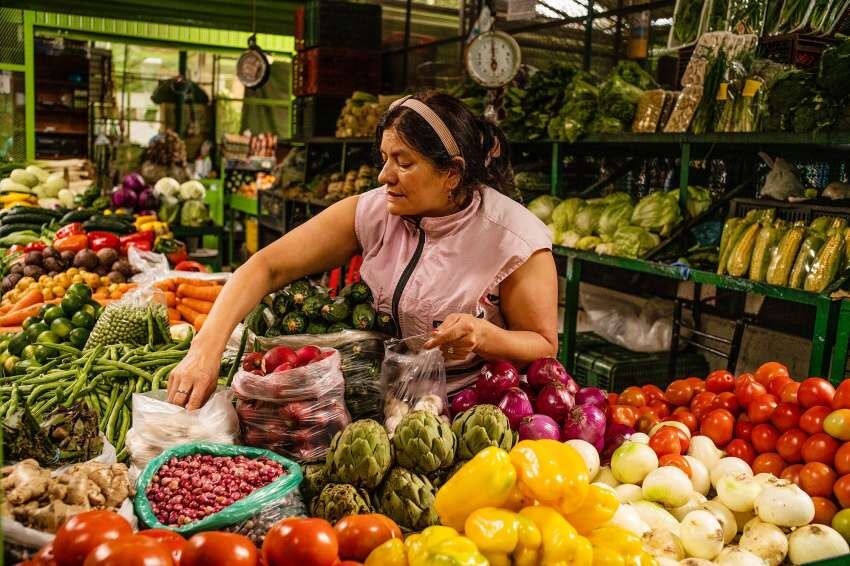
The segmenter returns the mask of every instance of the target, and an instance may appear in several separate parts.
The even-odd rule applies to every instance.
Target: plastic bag
[[[391,436],[404,415],[412,411],[425,410],[448,419],[448,408],[445,363],[440,349],[423,349],[422,345],[426,342],[426,336],[416,336],[401,340],[388,340],[385,345],[385,355],[381,370],[384,407],[385,426]]]
[[[647,133],[655,132],[657,128],[664,104],[665,98],[665,90],[656,89],[645,91],[638,102],[637,108],[632,125],[632,131],[636,132]]]
[[[673,22],[668,39],[668,48],[673,48],[694,43],[699,37],[705,25],[706,13],[705,7],[709,3],[702,0],[677,0],[674,11]]]
[[[232,388],[238,399],[236,409],[239,416],[243,440],[246,445],[263,447],[285,455],[301,462],[315,461],[324,458],[333,436],[352,421],[344,402],[344,381],[340,368],[340,353],[334,349],[324,348],[323,353],[332,353],[329,357],[307,365],[282,372],[266,374],[262,376],[240,369],[234,377]]]
[[[159,273],[166,273],[169,269],[169,264],[167,258],[164,254],[148,251],[143,251],[134,246],[130,246],[127,252],[128,260],[132,268],[140,272],[132,278],[132,282],[138,282],[148,277],[155,276]]]
[[[153,345],[171,342],[165,294],[161,291],[144,285],[126,294],[119,300],[106,306],[91,332],[84,348],[88,350],[98,346],[106,346],[118,343],[134,345]],[[115,328],[122,328],[119,334]]]
[[[274,346],[282,345],[295,349],[312,344],[321,348],[333,348],[339,351],[341,362],[341,369],[345,383],[345,402],[352,420],[371,419],[380,420],[382,411],[381,380],[380,382],[381,366],[384,356],[384,342],[388,336],[377,332],[346,330],[336,333],[313,335],[306,334],[266,338],[258,338],[258,344],[264,351]]]
[[[150,462],[137,480],[134,504],[135,512],[141,522],[149,528],[167,528],[183,535],[190,535],[197,532],[215,530],[242,522],[253,515],[257,509],[273,503],[296,490],[302,479],[302,473],[299,465],[269,450],[253,447],[196,442],[176,446],[165,451]],[[160,523],[154,514],[146,494],[146,490],[157,471],[172,458],[180,458],[194,454],[208,454],[214,456],[243,456],[254,459],[265,457],[278,463],[286,469],[286,473],[270,483],[216,513],[180,527],[169,527]]]
[[[802,197],[804,193],[804,188],[800,180],[795,173],[792,167],[788,162],[781,158],[772,159],[761,151],[759,154],[771,169],[766,178],[760,193],[760,197],[767,197],[782,201],[787,201],[791,198]]]
[[[183,443],[204,441],[220,444],[233,444],[239,441],[239,420],[232,403],[232,392],[227,388],[220,387],[201,408],[191,411],[166,401],[168,391],[162,390],[133,394],[132,399],[133,424],[126,436],[126,444],[133,466],[130,471],[131,478],[135,478],[150,461],[164,450]]]
[[[264,506],[252,516],[238,524],[228,527],[223,530],[244,535],[254,542],[257,548],[261,548],[267,533],[271,527],[278,521],[285,518],[307,516],[309,513],[299,491],[293,490],[282,498]]]
[[[669,119],[664,128],[664,132],[669,133],[683,133],[687,131],[699,105],[703,95],[703,88],[700,86],[686,86],[680,93]]]
[[[728,3],[726,30],[740,34],[757,34],[761,33],[767,9],[768,0],[736,0]]]

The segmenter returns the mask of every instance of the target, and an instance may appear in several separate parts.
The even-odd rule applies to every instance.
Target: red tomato
[[[738,415],[740,408],[737,398],[733,392],[722,392],[717,395],[714,402],[713,408],[722,408],[729,411],[734,415]]]
[[[701,434],[710,437],[718,447],[725,446],[732,439],[734,424],[735,420],[731,413],[724,409],[715,409],[706,415],[700,426],[700,430]]]
[[[332,566],[338,559],[338,541],[336,533],[329,523],[321,519],[310,518],[306,519],[298,518],[287,518],[275,523],[268,532],[263,545],[262,552],[266,566]]]
[[[770,473],[777,477],[781,475],[782,471],[788,465],[776,452],[768,452],[757,455],[753,462],[752,469],[754,474],[763,473]]]
[[[110,540],[102,543],[93,549],[87,556],[84,562],[84,566],[173,566],[174,562],[170,551],[156,540],[146,536],[128,535],[115,540]]]
[[[798,403],[797,395],[800,385],[800,383],[796,381],[792,381],[784,386],[780,395],[780,401],[784,403]]]
[[[790,377],[787,367],[777,362],[767,362],[758,368],[755,373],[755,379],[760,383],[766,387],[777,377]]]
[[[832,493],[833,486],[838,476],[829,466],[820,462],[811,462],[804,465],[800,471],[800,486],[808,495],[812,496],[829,497]]]
[[[619,395],[618,393],[614,393],[608,392],[607,395],[608,404],[612,406],[618,404]]]
[[[393,538],[403,540],[401,532],[397,524],[385,515],[377,514],[349,515],[335,524],[334,528],[339,544],[339,558],[360,561],[364,561],[373,550],[388,540]]]
[[[686,459],[682,455],[676,454],[665,454],[659,458],[659,466],[672,466],[683,470],[690,478],[692,473],[690,466]]]
[[[802,461],[802,447],[808,436],[804,431],[794,428],[783,433],[776,442],[776,450],[787,462],[796,463]]]
[[[734,390],[735,382],[734,376],[729,372],[725,370],[715,370],[708,375],[705,381],[705,386],[707,391],[716,393],[731,392]]]
[[[792,378],[784,376],[778,376],[771,381],[768,387],[768,392],[772,394],[778,398],[781,398],[782,391],[788,384],[794,382]]]
[[[776,452],[777,443],[780,436],[779,432],[770,424],[763,423],[754,427],[752,431],[752,443],[756,451],[760,453]]]
[[[182,536],[175,532],[167,529],[150,529],[140,531],[136,534],[143,536],[148,537],[159,542],[162,545],[171,553],[175,564],[179,565],[183,549],[187,541]]]
[[[735,438],[738,438],[750,442],[752,437],[753,426],[747,414],[741,414],[738,419],[735,426],[734,433]]]
[[[656,414],[651,410],[649,410],[637,418],[636,426],[637,432],[641,432],[648,434],[653,427],[661,421]]]
[[[834,410],[845,408],[850,408],[850,380],[844,380],[838,387],[833,398],[831,405]]]
[[[612,422],[629,426],[634,427],[638,417],[636,408],[631,406],[623,405],[610,405],[610,418]]]
[[[810,377],[802,382],[798,391],[798,400],[800,405],[806,408],[821,405],[830,408],[835,394],[835,389],[830,382],[822,378],[816,377]]]
[[[349,560],[344,560],[339,562],[338,562],[333,566],[363,566],[363,563],[357,561]]]
[[[839,440],[844,441],[850,440],[850,409],[838,409],[831,412],[826,418],[823,423],[824,431],[831,436]]]
[[[797,404],[787,403],[780,403],[771,416],[771,422],[778,430],[782,432],[798,426],[801,415],[801,410]]]
[[[664,392],[657,386],[653,384],[648,384],[641,387],[642,392],[643,392],[646,399],[647,405],[655,401],[664,401]]]
[[[693,387],[684,380],[674,380],[667,388],[665,394],[665,400],[673,405],[684,406],[690,404],[695,394]]]
[[[689,377],[684,380],[692,387],[696,395],[704,391],[705,391],[705,382],[703,379],[696,377]]]
[[[834,438],[825,433],[821,432],[811,436],[803,443],[801,451],[804,462],[819,462],[830,465],[834,462],[835,456],[840,445]]]
[[[823,423],[826,417],[831,413],[831,408],[824,406],[816,406],[805,411],[801,416],[799,426],[801,429],[809,434],[814,434],[819,432],[823,432]]]
[[[644,407],[647,403],[646,396],[640,388],[636,386],[627,387],[620,395],[618,403],[637,407]]]
[[[850,474],[850,442],[846,442],[837,450],[834,460],[834,467],[839,474],[842,475]]]
[[[748,414],[753,424],[759,424],[768,422],[779,403],[777,398],[770,394],[764,394],[753,398],[748,407]]]
[[[824,497],[811,497],[815,507],[815,515],[812,522],[816,524],[831,525],[832,520],[838,509],[833,501]]]
[[[833,487],[833,493],[840,506],[846,508],[850,507],[850,475],[843,475],[835,483]]]
[[[717,408],[716,403],[717,396],[715,393],[707,392],[700,392],[692,399],[690,407],[700,423],[704,415]]]
[[[670,418],[675,421],[680,422],[688,427],[688,428],[692,434],[696,433],[698,429],[698,425],[696,417],[685,407],[678,407],[672,414]]]
[[[733,457],[737,457],[747,462],[747,464],[752,465],[756,455],[752,446],[744,440],[738,439],[734,439],[726,445],[725,449],[727,456]]]
[[[757,382],[751,374],[744,374],[736,380],[735,393],[741,406],[744,407],[748,407],[751,401],[755,398],[766,393],[766,387]]]
[[[89,552],[102,543],[132,534],[132,529],[129,523],[122,517],[116,513],[103,510],[95,510],[81,513],[68,519],[57,532],[53,544],[54,552],[59,566],[81,566]]]
[[[786,467],[782,472],[780,478],[792,482],[799,486],[800,484],[800,471],[804,465],[800,464],[793,464]]]
[[[246,537],[240,534],[221,532],[201,532],[191,537],[183,549],[180,566],[257,566],[259,558],[259,554],[254,544]]]
[[[659,418],[664,419],[670,415],[670,408],[669,404],[664,401],[652,400],[647,406],[652,409],[655,414],[659,416]]]

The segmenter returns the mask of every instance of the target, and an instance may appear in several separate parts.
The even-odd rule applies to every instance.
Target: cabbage
[[[649,232],[643,228],[635,226],[623,226],[617,230],[613,236],[613,243],[617,251],[617,255],[636,258],[644,255],[660,243],[660,238],[656,235]]]
[[[601,243],[595,247],[594,251],[598,254],[603,255],[611,255],[615,256],[620,255],[615,243]]]
[[[604,209],[599,220],[598,232],[603,238],[613,236],[619,227],[629,225],[634,208],[629,202],[622,202],[609,205]]]
[[[554,208],[561,202],[559,198],[549,195],[544,195],[536,198],[529,203],[527,207],[529,211],[533,213],[536,217],[545,223],[550,223]]]
[[[205,192],[204,186],[197,180],[191,180],[183,183],[179,188],[179,198],[184,201],[195,200],[201,200],[204,198]]]
[[[550,236],[552,240],[552,242],[557,244],[561,238],[562,232],[558,226],[554,223],[550,223],[546,225],[550,232]]]
[[[574,230],[583,236],[588,236],[596,232],[597,230],[602,213],[606,207],[604,204],[594,204],[584,207],[575,215]]]
[[[628,193],[622,192],[614,192],[602,198],[601,201],[608,205],[611,205],[625,202],[631,204],[632,204],[632,197]]]
[[[677,198],[671,193],[660,191],[651,194],[641,199],[635,207],[631,220],[632,224],[660,234],[665,237],[670,234],[672,230],[682,219]]]
[[[687,193],[686,210],[690,218],[695,218],[710,208],[711,204],[711,194],[707,188],[695,186],[688,186]],[[678,202],[679,198],[679,189],[669,192]]]
[[[183,203],[180,213],[180,225],[190,227],[201,227],[206,223],[209,217],[206,205],[200,200],[193,199]]]
[[[558,242],[558,244],[563,246],[572,248],[575,247],[578,242],[581,238],[581,235],[574,231],[568,230],[569,231],[563,232]]]
[[[584,205],[584,200],[580,198],[570,198],[563,201],[555,207],[552,213],[552,221],[562,230],[566,230],[571,228],[578,212]]]
[[[163,177],[157,181],[154,187],[154,193],[159,197],[167,196],[168,197],[177,197],[180,187],[179,182],[170,177]]]
[[[575,248],[581,250],[591,250],[601,244],[601,239],[595,236],[584,236],[576,243]]]

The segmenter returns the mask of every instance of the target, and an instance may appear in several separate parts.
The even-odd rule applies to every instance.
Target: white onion
[[[719,460],[714,466],[709,468],[710,472],[711,483],[716,489],[718,481],[722,478],[730,474],[745,473],[752,476],[752,468],[743,460],[736,457],[726,457]]]
[[[599,454],[595,447],[585,440],[577,439],[573,439],[566,441],[566,444],[575,449],[582,457],[588,469],[588,478],[595,478],[600,468],[600,463]]]
[[[719,479],[716,485],[716,491],[721,502],[732,511],[742,512],[751,511],[754,507],[754,502],[763,489],[763,485],[750,475],[745,473],[736,473],[727,475]]]
[[[694,491],[688,500],[684,505],[671,509],[671,513],[677,520],[681,521],[691,511],[701,508],[703,504],[707,502],[706,496]]]
[[[656,557],[657,566],[679,566],[680,562],[676,560],[667,557],[661,556],[663,557]]]
[[[744,526],[742,535],[739,542],[739,547],[748,551],[763,559],[768,566],[777,566],[783,562],[788,552],[788,540],[784,533],[779,527],[762,521],[756,517],[751,520]]]
[[[636,501],[640,501],[643,497],[641,486],[633,484],[621,484],[614,488],[616,493],[617,493],[618,499],[621,503],[628,503]]]
[[[847,554],[850,550],[847,541],[835,530],[828,526],[819,524],[813,524],[801,527],[789,535],[789,559],[794,564],[804,564]]]
[[[690,478],[695,490],[703,495],[707,495],[711,487],[709,468],[701,461],[694,456],[684,456],[691,470],[691,474]]]
[[[775,485],[781,483],[782,480],[778,478],[772,474],[764,472],[755,475],[754,479],[758,482],[764,487],[771,485]]]
[[[738,532],[742,532],[746,524],[755,517],[755,513],[754,509],[746,512],[736,512],[732,511],[735,518],[737,524],[737,528]]]
[[[762,492],[755,501],[755,512],[761,520],[781,527],[800,527],[811,522],[815,514],[814,504],[811,498],[795,484],[782,480],[779,484],[765,487]]]
[[[645,501],[639,501],[630,504],[637,512],[642,520],[653,529],[665,529],[670,530],[673,534],[680,535],[680,526],[676,518],[661,506],[651,502]]]
[[[710,471],[723,456],[723,452],[717,448],[713,441],[706,436],[699,435],[691,438],[688,451],[688,455],[700,460]]]
[[[629,436],[629,441],[648,445],[650,439],[648,435],[644,433],[638,432]]]
[[[638,484],[652,471],[658,468],[658,458],[655,452],[647,445],[630,441],[626,441],[614,451],[611,461],[611,469],[618,482]]]
[[[643,535],[644,550],[657,558],[662,557],[666,557],[677,560],[685,559],[685,552],[679,537],[666,529],[653,529]]]
[[[711,560],[720,553],[724,545],[724,533],[719,521],[711,512],[704,510],[696,510],[688,514],[682,522],[680,528],[680,537],[685,550],[689,556]]]
[[[714,562],[700,558],[689,557],[679,562],[679,566],[716,566]]]
[[[642,491],[644,499],[660,503],[666,507],[677,507],[685,504],[694,490],[690,480],[685,472],[675,466],[664,466],[651,471],[644,479],[642,485]]]
[[[677,428],[686,434],[689,440],[691,437],[691,433],[689,428],[683,423],[676,421],[662,421],[651,428],[649,435],[651,437],[664,426],[669,426]]]
[[[641,536],[650,530],[650,526],[642,520],[640,514],[629,504],[620,504],[613,518],[606,524],[614,526],[618,526],[639,536]]]
[[[764,566],[764,561],[759,557],[746,550],[736,546],[730,546],[723,549],[714,561],[719,566]]]
[[[598,483],[603,483],[613,487],[617,487],[620,483],[614,476],[609,466],[603,466],[602,468],[601,466],[597,475],[593,480]]]
[[[702,507],[713,514],[719,522],[723,530],[724,536],[724,543],[728,544],[734,539],[737,534],[737,525],[733,513],[718,500],[716,498],[706,502]]]

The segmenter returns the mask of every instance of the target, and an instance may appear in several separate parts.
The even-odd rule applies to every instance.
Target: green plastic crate
[[[685,350],[677,356],[677,370],[675,376],[668,376],[668,365],[669,359],[667,353],[645,353],[633,352],[608,342],[593,333],[580,333],[577,337],[575,359],[575,372],[574,377],[580,385],[598,387],[608,391],[619,392],[629,386],[640,386],[650,384],[655,384],[663,389],[671,381],[676,378],[692,376],[704,377],[709,371],[708,363],[697,351]]]

